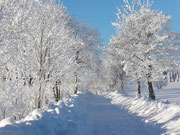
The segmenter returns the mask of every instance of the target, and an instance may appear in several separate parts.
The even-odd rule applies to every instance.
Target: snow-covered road
[[[161,129],[159,125],[155,125],[146,123],[142,120],[142,118],[136,116],[136,115],[128,113],[128,111],[124,109],[120,106],[115,105],[111,104],[111,100],[104,97],[102,96],[94,95],[87,101],[88,105],[87,109],[89,113],[89,116],[92,118],[93,124],[91,131],[88,135],[151,135],[160,134],[164,132],[165,131]],[[85,131],[81,131],[82,135],[88,133]]]
[[[110,99],[108,94],[103,96],[98,95],[94,95],[90,93],[86,93],[84,94],[79,94],[75,96],[70,96],[66,98],[62,101],[54,105],[50,105],[50,106],[44,109],[34,111],[23,120],[19,122],[13,123],[4,127],[0,128],[0,135],[157,135],[167,132],[163,129],[162,129],[160,124],[145,123],[142,117],[139,117],[129,112],[125,109],[119,104],[118,105],[112,104],[112,99]],[[0,125],[7,122],[5,119],[4,122],[1,122]]]

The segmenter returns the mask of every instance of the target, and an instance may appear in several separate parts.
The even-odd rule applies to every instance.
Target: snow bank
[[[180,106],[171,104],[166,101],[152,101],[144,97],[138,98],[127,96],[117,92],[111,92],[109,93],[105,93],[102,95],[94,95],[90,93],[80,93],[76,95],[72,96],[68,96],[61,101],[55,104],[52,104],[42,109],[38,109],[33,111],[26,117],[20,121],[14,121],[10,118],[3,119],[0,123],[0,135],[93,135],[121,135],[119,134],[127,135],[138,134],[136,135],[144,134],[148,134],[152,135],[157,134],[180,134]]]
[[[111,93],[107,93],[106,92],[105,97],[112,99],[111,103],[126,109],[129,113],[133,113],[137,115],[138,116],[143,117],[145,122],[148,123],[159,124],[163,125],[161,127],[167,130],[168,131],[164,134],[173,134],[175,135],[180,134],[180,107],[179,105],[171,104],[167,101],[152,101],[149,99],[145,97],[138,98],[127,96],[117,92],[113,92]]]
[[[15,123],[14,118],[9,117],[7,118],[6,118],[1,121],[0,122],[0,127],[3,127],[7,125],[13,125]]]
[[[77,94],[76,96],[70,97],[65,98],[64,100],[55,104],[50,105],[46,108],[40,109],[35,110],[28,115],[28,116],[21,120],[16,122],[11,119],[13,118],[7,118],[1,121],[0,124],[0,135],[61,135],[69,135],[73,133],[73,135],[79,135],[78,133],[79,131],[78,126],[73,120],[72,122],[73,117],[69,113],[73,107],[74,102],[77,97]]]

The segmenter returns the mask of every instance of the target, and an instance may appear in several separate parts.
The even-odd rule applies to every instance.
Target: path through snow
[[[85,93],[87,94],[82,94],[64,99],[64,101],[59,103],[56,105],[52,105],[47,108],[48,109],[36,111],[33,112],[23,120],[17,124],[8,125],[0,129],[0,135],[59,135],[153,135],[157,135],[161,134],[165,132],[160,126],[159,124],[154,125],[151,123],[145,123],[141,117],[138,117],[134,114],[130,113],[126,110],[119,106],[111,104],[111,99],[105,98],[104,96],[89,94],[91,93]]]
[[[111,104],[111,100],[106,98],[102,96],[95,95],[91,95],[93,96],[87,101],[88,105],[87,110],[93,121],[92,132],[88,134],[91,135],[144,135],[150,135],[161,134],[163,131],[158,125],[148,124],[143,121],[142,118],[136,116],[136,115],[128,113],[128,111],[118,106]],[[84,133],[81,134],[85,134],[85,130]]]

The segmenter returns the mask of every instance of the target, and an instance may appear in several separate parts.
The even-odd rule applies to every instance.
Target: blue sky
[[[114,27],[110,24],[116,20],[116,16],[115,13],[117,12],[117,8],[115,7],[121,7],[123,4],[123,0],[62,0],[65,6],[67,7],[68,11],[69,12],[78,19],[80,19],[94,27],[98,28],[101,34],[101,38],[103,39],[103,43],[106,44],[108,43],[111,36],[115,34],[115,32]],[[172,17],[172,27],[173,31],[175,31],[180,32],[180,0],[155,0],[153,7],[153,9],[157,9],[162,11],[167,15],[171,15]]]

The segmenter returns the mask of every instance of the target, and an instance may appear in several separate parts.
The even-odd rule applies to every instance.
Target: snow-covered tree
[[[115,46],[110,46],[113,44],[109,44],[108,48],[107,48],[105,57],[103,59],[103,64],[105,72],[104,75],[105,73],[105,77],[107,80],[108,85],[109,83],[109,88],[107,89],[114,90],[119,90],[123,92],[125,92],[125,88],[127,79],[127,76],[125,70],[125,66],[126,66],[122,58],[123,57],[120,57],[116,51],[117,50],[113,47]]]
[[[162,58],[168,56],[167,52],[167,48],[171,47],[171,44],[168,44],[170,40],[169,34],[167,30],[170,19],[170,17],[165,15],[161,12],[156,11],[151,9],[152,1],[148,0],[132,0],[130,3],[128,0],[124,0],[125,5],[122,9],[118,9],[117,18],[117,22],[113,23],[116,28],[117,32],[117,36],[112,37],[111,43],[114,47],[118,53],[119,57],[121,57],[125,62],[127,66],[127,70],[139,84],[141,79],[146,79],[149,91],[149,96],[153,99],[155,99],[155,94],[153,88],[152,82],[155,81],[161,77],[163,78],[163,73],[166,69]]]
[[[80,21],[77,21],[73,23],[76,30],[76,36],[80,38],[83,44],[83,46],[79,46],[76,50],[75,63],[76,61],[75,80],[76,84],[75,85],[75,94],[77,91],[77,83],[79,83],[81,90],[90,90],[94,85],[95,81],[97,78],[98,67],[99,59],[97,49],[99,48],[97,47],[101,45],[100,35],[96,28],[93,28],[87,24],[84,23]],[[78,80],[79,82],[77,82]],[[95,89],[94,87],[93,89]]]
[[[28,111],[35,108],[39,108],[55,99],[57,101],[60,97],[60,88],[61,82],[65,81],[63,77],[65,74],[70,78],[72,74],[68,74],[73,68],[76,63],[73,61],[76,55],[76,51],[73,49],[83,45],[81,41],[75,34],[75,29],[71,26],[72,16],[66,12],[66,8],[60,3],[55,3],[55,1],[45,1],[43,2],[31,0],[19,0],[13,1],[9,0],[2,0],[0,4],[0,11],[1,15],[0,24],[1,27],[0,32],[0,37],[1,57],[0,62],[1,74],[0,72],[1,80],[1,90],[0,88],[2,98],[1,98],[4,102],[1,106],[2,113],[6,116],[5,112],[8,110],[9,114],[12,113],[11,108],[15,110],[18,108],[20,113],[20,109]]]
[[[1,83],[0,87],[0,91],[1,93],[0,98],[2,102],[0,109],[3,113],[3,117],[10,115],[13,111],[14,114],[17,111],[21,112],[21,109],[17,110],[13,109],[18,107],[17,102],[18,98],[20,103],[21,101],[21,95],[20,97],[18,91],[20,87],[18,84],[19,83],[18,74],[18,69],[13,66],[19,64],[15,62],[15,58],[17,53],[17,50],[16,50],[19,40],[17,37],[18,33],[20,32],[18,28],[18,24],[19,18],[18,14],[19,12],[19,7],[17,3],[17,1],[6,0],[2,0],[1,2],[0,0],[0,28],[1,26],[0,33],[0,50],[1,48],[0,57],[0,69],[1,67],[0,76],[0,83]]]
[[[33,2],[26,6],[25,5],[23,10],[29,6],[30,10],[26,11],[28,12],[22,16],[22,31],[25,31],[21,35],[22,43],[19,48],[21,56],[21,62],[24,68],[28,70],[28,72],[35,81],[33,85],[35,85],[38,92],[38,97],[36,97],[37,103],[36,107],[40,108],[46,99],[51,100],[53,96],[55,96],[55,100],[59,100],[60,96],[59,97],[60,91],[60,86],[62,81],[62,77],[71,70],[74,63],[73,59],[76,53],[73,49],[82,45],[79,39],[75,37],[74,30],[70,24],[71,19],[72,19],[70,15],[66,13],[66,10],[60,2],[58,6],[50,2]]]
[[[51,102],[58,101],[63,95],[63,94],[75,89],[77,92],[78,87],[85,89],[89,89],[95,82],[95,77],[97,80],[97,65],[98,57],[96,51],[96,47],[99,43],[99,33],[94,29],[81,23],[74,24],[75,20],[67,11],[60,0],[2,0],[0,3],[0,50],[1,48],[0,57],[1,55],[0,62],[0,93],[1,91],[0,99],[2,103],[0,106],[0,116],[5,117],[15,115],[19,118],[23,117],[23,115],[36,108],[39,108]]]

